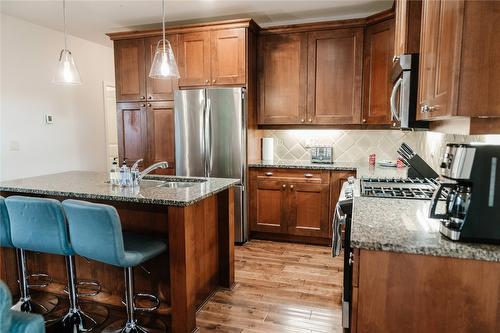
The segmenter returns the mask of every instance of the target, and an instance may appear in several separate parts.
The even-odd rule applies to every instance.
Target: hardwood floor
[[[342,332],[341,323],[341,301],[343,266],[343,257],[332,258],[330,247],[253,240],[242,246],[237,246],[235,250],[236,270],[236,285],[233,290],[219,290],[197,314],[197,324],[201,332],[232,332],[256,333],[271,332],[275,333],[284,332],[314,333],[319,332]]]

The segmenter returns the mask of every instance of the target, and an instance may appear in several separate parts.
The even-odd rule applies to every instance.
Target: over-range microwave
[[[390,102],[391,120],[393,127],[405,130],[414,129],[428,129],[429,123],[425,121],[416,121],[417,103],[418,81],[418,67],[419,61],[418,54],[403,54],[395,58],[391,77],[393,86],[390,98]]]

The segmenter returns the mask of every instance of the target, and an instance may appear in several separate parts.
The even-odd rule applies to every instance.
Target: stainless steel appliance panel
[[[206,121],[208,122],[205,127],[207,129],[206,133],[208,168],[208,177],[219,177],[243,179],[246,153],[244,114],[244,92],[242,88],[218,88],[216,89],[207,89],[207,112]]]
[[[183,176],[206,176],[206,166],[205,159],[206,153],[204,129],[204,117],[206,109],[206,102],[205,89],[196,89],[194,90],[180,90],[175,92],[175,137],[176,175]]]

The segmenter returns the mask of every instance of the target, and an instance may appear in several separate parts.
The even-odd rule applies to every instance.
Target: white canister
[[[274,157],[274,139],[272,138],[268,138],[264,137],[263,139],[262,137],[262,160],[265,161],[273,161]]]

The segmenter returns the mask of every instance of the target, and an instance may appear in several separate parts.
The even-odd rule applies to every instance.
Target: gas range
[[[386,198],[411,199],[430,200],[436,190],[439,186],[439,182],[434,179],[424,178],[381,178],[363,177],[361,180],[361,195],[364,196]],[[445,200],[448,194],[444,191],[441,195],[440,200]]]

